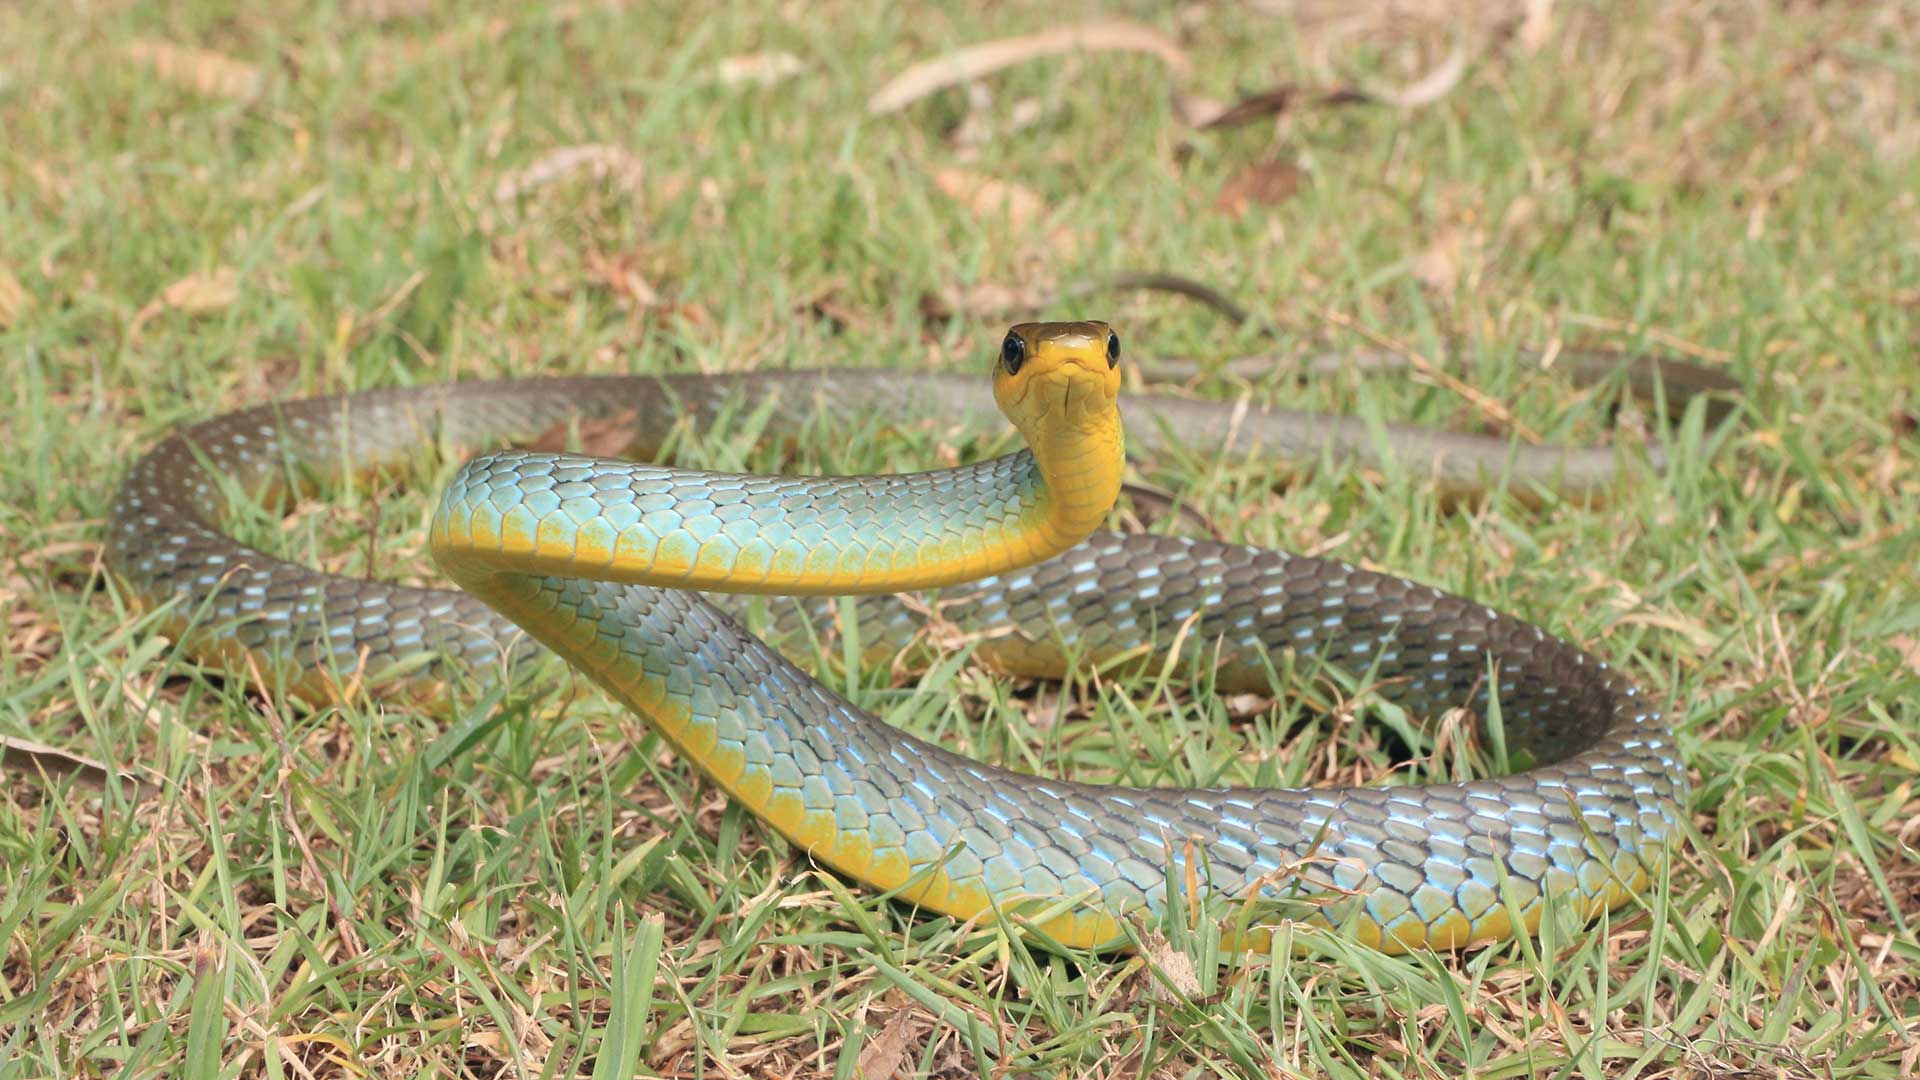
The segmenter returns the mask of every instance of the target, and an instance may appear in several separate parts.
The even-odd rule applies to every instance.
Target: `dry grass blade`
[[[1435,103],[1451,92],[1461,81],[1465,73],[1467,56],[1464,47],[1456,42],[1445,58],[1431,71],[1413,83],[1398,89],[1373,86],[1362,86],[1353,92],[1364,99],[1405,109],[1414,109]]]
[[[405,19],[420,18],[430,14],[432,6],[431,0],[348,0],[344,7],[344,14],[350,19],[379,24]]]
[[[1569,312],[1564,317],[1568,323],[1592,328],[1624,336],[1642,335],[1670,349],[1693,358],[1728,364],[1733,358],[1733,354],[1724,349],[1708,347],[1655,326],[1648,326],[1635,321],[1615,319],[1578,312]]]
[[[1523,52],[1530,55],[1536,52],[1546,44],[1553,32],[1552,0],[1524,0],[1521,22],[1516,34],[1516,41]]]
[[[1160,58],[1176,75],[1184,76],[1191,70],[1187,55],[1176,43],[1154,30],[1134,23],[1102,21],[1007,38],[965,48],[942,58],[915,64],[887,83],[868,100],[868,112],[873,115],[891,114],[939,90],[972,81],[1013,65],[1043,57],[1080,52],[1120,51],[1146,53]]]
[[[1229,538],[1221,527],[1201,511],[1183,501],[1173,492],[1141,483],[1129,481],[1122,484],[1122,493],[1134,502],[1133,512],[1123,516],[1136,531],[1145,531],[1155,519],[1169,515],[1177,517],[1217,540],[1225,543]]]
[[[1486,421],[1511,431],[1532,444],[1544,441],[1539,433],[1519,420],[1505,405],[1457,377],[1445,371],[1410,346],[1367,328],[1338,311],[1323,309],[1323,315],[1332,324],[1360,335],[1378,347],[1388,349],[1404,357],[1409,365],[1422,376],[1456,394],[1471,404]]]
[[[729,57],[720,61],[715,70],[715,79],[724,86],[751,86],[768,87],[779,83],[805,70],[806,65],[798,56],[784,52],[764,52]]]
[[[532,192],[578,174],[585,174],[595,179],[612,179],[627,187],[637,187],[645,175],[644,165],[636,156],[621,148],[602,144],[584,144],[553,149],[525,166],[506,174],[494,185],[493,198],[498,203],[511,203]]]
[[[125,56],[150,68],[162,78],[205,96],[221,97],[240,102],[249,102],[257,98],[263,89],[264,80],[259,67],[208,50],[178,46],[167,42],[143,39],[130,42],[124,48]]]
[[[32,299],[9,267],[0,263],[0,330],[16,325],[30,308]]]

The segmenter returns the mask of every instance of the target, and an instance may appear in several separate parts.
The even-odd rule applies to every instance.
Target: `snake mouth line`
[[[1035,374],[1025,380],[1018,398],[1008,403],[1011,408],[1025,408],[1029,397],[1044,388],[1057,390],[1059,396],[1050,408],[1062,419],[1073,420],[1082,418],[1109,405],[1110,399],[1103,400],[1103,386],[1094,380],[1104,380],[1106,373],[1074,356],[1062,360],[1059,367],[1052,371]],[[1063,370],[1068,367],[1079,369],[1077,374]],[[1045,420],[1044,414],[1034,418]]]

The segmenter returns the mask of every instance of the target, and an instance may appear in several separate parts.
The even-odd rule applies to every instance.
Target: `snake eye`
[[[1009,333],[1003,342],[1000,354],[1000,361],[1009,376],[1016,375],[1025,362],[1026,356],[1026,346],[1024,340],[1017,334]]]
[[[1110,331],[1106,344],[1106,354],[1110,369],[1117,367],[1120,354],[1120,345],[1117,335]]]

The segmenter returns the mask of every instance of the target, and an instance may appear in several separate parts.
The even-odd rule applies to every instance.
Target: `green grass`
[[[1914,12],[1897,5],[1554,5],[1540,37],[1509,23],[1456,27],[1474,57],[1460,86],[1425,109],[1301,107],[1273,121],[1196,134],[1168,105],[1176,80],[1155,59],[1118,53],[1019,66],[991,79],[985,143],[957,144],[967,98],[951,90],[887,118],[865,115],[866,96],[912,60],[1093,13],[1057,5],[759,5],[705,18],[664,5],[590,3],[530,14],[510,5],[340,3],[284,12],[202,1],[0,8],[0,431],[0,731],[152,777],[146,797],[8,769],[0,802],[0,1076],[854,1076],[856,1066],[952,1076],[1906,1076],[1920,1063],[1920,358],[1920,73]],[[821,873],[676,763],[640,723],[557,671],[533,688],[423,714],[390,706],[303,711],[177,662],[101,577],[101,516],[128,461],[173,424],[274,396],[502,374],[840,364],[982,369],[1004,318],[929,319],[924,298],[979,284],[1018,288],[1121,268],[1171,269],[1210,281],[1293,329],[1292,348],[1356,346],[1343,321],[1441,355],[1447,338],[1470,343],[1452,371],[1548,439],[1642,441],[1650,410],[1611,426],[1617,392],[1580,390],[1528,363],[1522,345],[1556,340],[1691,352],[1750,388],[1736,425],[1675,428],[1676,462],[1610,506],[1441,505],[1414,462],[1372,473],[1338,462],[1276,490],[1268,466],[1167,455],[1140,468],[1238,540],[1342,556],[1469,594],[1582,641],[1668,702],[1695,777],[1691,838],[1644,910],[1470,955],[1389,958],[1301,931],[1270,954],[1213,963],[1204,933],[1132,957],[1058,958],[1002,933],[896,909]],[[828,669],[824,677],[895,722],[982,757],[1060,775],[1260,784],[1374,775],[1389,765],[1382,734],[1298,705],[1217,699],[1199,677],[1042,689],[995,680],[956,657],[920,677]],[[1134,14],[1181,39],[1196,69],[1180,89],[1223,99],[1282,80],[1326,87],[1340,70],[1400,82],[1443,53],[1446,32],[1405,16],[1284,20],[1213,3]],[[348,572],[422,578],[425,470],[390,490],[364,482],[237,525],[281,552]],[[942,429],[876,429],[779,457],[739,436],[685,449],[684,462],[803,469],[914,468],[991,448]],[[1259,388],[1305,406],[1471,430],[1484,418],[1457,394],[1410,377],[1337,378]],[[1189,303],[1131,296],[1079,313],[1115,319],[1135,351],[1227,356],[1265,346]],[[645,166],[636,182],[575,176],[499,205],[494,185],[557,147],[617,145]],[[246,102],[180,85],[128,50],[151,41],[207,49],[259,68],[260,93]],[[935,170],[960,167],[1028,187],[1048,208],[1042,228],[1012,231],[939,192]],[[1234,217],[1214,205],[1228,179],[1269,158],[1303,170],[1294,195]],[[726,56],[791,52],[805,68],[775,89],[721,85],[710,74]],[[232,272],[190,312],[155,303],[175,281]]]

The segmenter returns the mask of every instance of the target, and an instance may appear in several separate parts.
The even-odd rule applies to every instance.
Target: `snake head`
[[[1120,385],[1120,342],[1109,324],[1097,321],[1023,323],[1012,327],[1003,340],[994,363],[994,393],[1000,408],[1031,442],[1069,437],[1078,431],[1104,432],[1118,429],[1117,397]]]
[[[1118,497],[1124,465],[1124,444],[1117,400],[1121,380],[1119,339],[1107,323],[1094,321],[1026,323],[1013,326],[1003,340],[993,368],[996,403],[1026,438],[1047,484],[1062,535],[1076,534],[1074,543],[1102,521]]]

